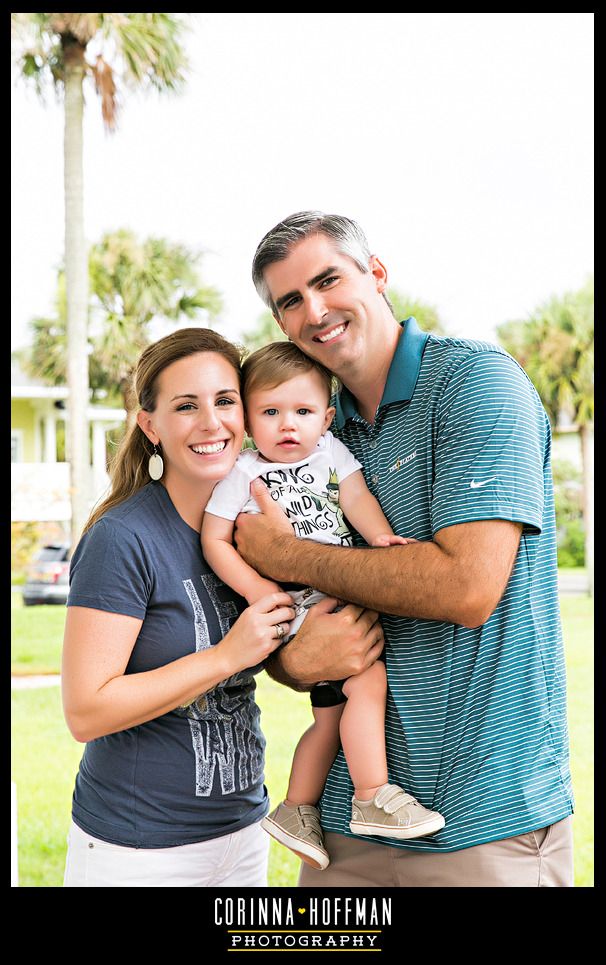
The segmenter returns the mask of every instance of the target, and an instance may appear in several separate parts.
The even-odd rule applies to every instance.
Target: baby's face
[[[333,407],[329,407],[325,385],[318,373],[311,371],[297,376],[275,387],[263,388],[252,391],[246,400],[246,414],[248,430],[261,454],[269,461],[281,463],[296,463],[310,455],[322,435],[330,425],[335,411]]]

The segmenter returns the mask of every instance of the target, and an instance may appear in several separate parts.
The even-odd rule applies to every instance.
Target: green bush
[[[582,473],[569,460],[555,459],[552,465],[557,533],[558,565],[562,567],[581,567],[585,565],[585,539],[582,503]]]
[[[583,524],[581,520],[572,520],[567,525],[558,544],[558,566],[571,568],[582,567],[585,565],[585,533]]]
[[[35,522],[11,522],[11,583],[20,584],[25,581],[26,569],[40,541],[41,533],[39,524]]]

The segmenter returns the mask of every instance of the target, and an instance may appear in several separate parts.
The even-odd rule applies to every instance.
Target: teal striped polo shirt
[[[554,508],[550,458],[551,435],[548,419],[534,387],[518,363],[498,346],[478,341],[439,337],[421,331],[412,317],[405,320],[373,426],[358,414],[353,396],[344,388],[336,401],[334,432],[362,463],[369,490],[377,497],[396,535],[430,541],[441,528],[476,520],[503,519],[523,523],[523,532],[512,575],[497,609],[483,626],[473,629],[438,621],[382,616],[389,687],[386,718],[389,779],[446,817],[445,829],[430,837],[405,841],[372,840],[418,851],[451,851],[528,832],[565,818],[573,811],[567,732],[565,667],[559,612]],[[330,773],[321,801],[323,828],[348,835],[353,787],[341,751]]]

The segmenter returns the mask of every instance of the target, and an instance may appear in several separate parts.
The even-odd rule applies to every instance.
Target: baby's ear
[[[336,408],[331,406],[327,408],[325,418],[323,430],[325,433],[330,426],[334,418],[336,412]]]

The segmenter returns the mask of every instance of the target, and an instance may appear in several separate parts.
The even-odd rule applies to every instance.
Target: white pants
[[[139,849],[111,844],[98,839],[84,832],[72,821],[68,835],[68,849],[63,887],[267,887],[267,872],[269,837],[258,822],[229,835],[198,843],[159,849]]]

